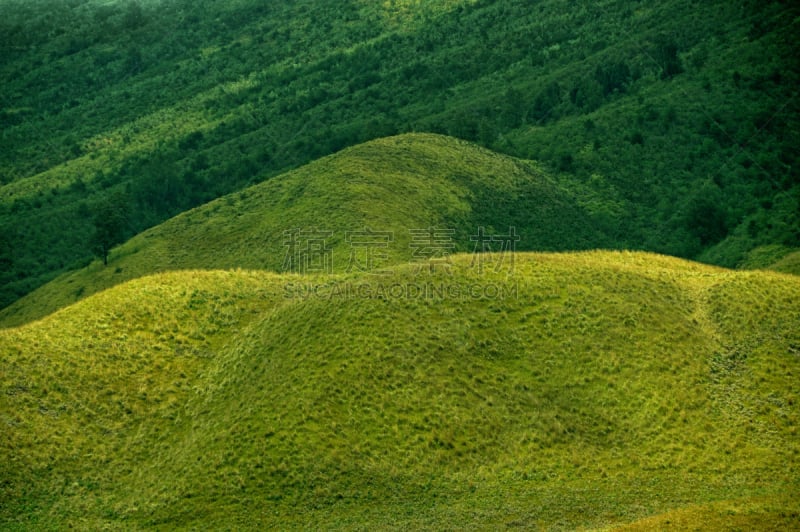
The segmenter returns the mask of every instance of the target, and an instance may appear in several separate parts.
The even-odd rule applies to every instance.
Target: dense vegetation
[[[96,218],[112,198],[125,205],[124,239],[189,208],[362,141],[408,131],[441,132],[549,166],[573,198],[591,197],[595,223],[610,239],[606,247],[646,249],[733,266],[747,262],[750,250],[766,244],[788,252],[799,247],[798,122],[797,8],[790,2],[737,1],[648,3],[613,1],[438,0],[433,2],[332,0],[269,2],[159,1],[1,0],[0,15],[0,306],[6,305],[66,269],[86,264],[92,253]]]
[[[768,272],[736,272],[640,253],[585,252],[569,254],[518,254],[513,270],[476,270],[471,253],[452,257],[451,271],[421,272],[414,264],[398,265],[388,277],[362,273],[323,276],[236,271],[175,272],[137,279],[90,297],[40,321],[0,332],[0,520],[3,527],[26,529],[192,528],[496,528],[501,525],[563,529],[606,528],[633,522],[639,530],[661,527],[784,530],[797,528],[800,451],[797,376],[800,371],[800,277]],[[394,295],[391,286],[446,285],[449,291],[422,296]],[[329,289],[323,296],[286,289],[299,283],[322,283]],[[472,285],[499,288],[474,295]],[[369,287],[350,296],[346,285]]]

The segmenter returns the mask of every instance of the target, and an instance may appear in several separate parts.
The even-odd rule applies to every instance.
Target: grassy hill
[[[566,187],[591,190],[603,229],[619,248],[646,249],[731,266],[741,264],[751,249],[768,244],[800,248],[797,160],[798,130],[797,6],[792,2],[730,1],[696,2],[672,0],[650,5],[619,0],[584,2],[504,0],[448,0],[373,2],[332,0],[298,0],[289,2],[156,0],[113,2],[94,0],[0,0],[0,304],[5,306],[62,273],[84,265],[91,259],[92,216],[110,198],[124,196],[129,207],[129,237],[184,211],[366,140],[417,130],[458,137],[519,158],[541,161]]]
[[[612,241],[598,228],[590,193],[581,196],[567,191],[535,163],[497,154],[465,141],[433,134],[408,134],[364,143],[185,213],[139,235],[113,251],[108,268],[100,261],[62,276],[0,312],[0,324],[14,325],[42,317],[83,297],[126,280],[161,271],[181,269],[243,268],[298,272],[300,264],[287,264],[287,230],[328,231],[323,245],[330,250],[330,271],[375,269],[410,260],[417,249],[411,231],[430,228],[452,229],[453,251],[472,251],[477,242],[469,240],[483,227],[486,235],[507,234],[512,226],[521,240],[515,244],[518,250],[561,250],[605,247]],[[386,256],[368,266],[365,251],[356,246],[346,233],[365,230],[385,233],[385,248],[373,251]],[[297,238],[298,251],[306,248],[307,238]]]
[[[220,2],[215,0],[0,0],[0,529],[452,529],[517,527],[565,530],[800,529],[800,267],[798,6],[791,2],[670,0],[657,3],[501,0]],[[98,231],[116,243],[107,266],[92,257]]]
[[[716,522],[721,528],[786,529],[798,526],[798,375],[800,344],[800,279],[771,272],[734,272],[644,253],[586,252],[563,254],[516,254],[514,262],[496,263],[503,255],[482,255],[482,270],[473,254],[462,254],[432,272],[413,263],[394,265],[392,274],[342,273],[321,276],[242,271],[180,271],[133,280],[94,295],[37,322],[0,331],[0,469],[0,517],[5,528],[280,527],[414,528],[524,526],[556,529],[673,526],[690,529]]]

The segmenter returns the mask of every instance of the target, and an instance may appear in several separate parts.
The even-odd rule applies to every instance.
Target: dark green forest
[[[800,7],[791,1],[682,1],[454,0],[433,2],[336,0],[241,1],[172,1],[0,0],[0,308],[65,271],[87,264],[96,253],[99,234],[116,243],[181,212],[360,142],[405,132],[436,132],[475,142],[493,150],[542,163],[556,175],[560,186],[588,211],[603,236],[595,247],[649,250],[731,267],[745,263],[752,251],[766,245],[785,253],[800,247],[799,75]],[[511,213],[525,205],[512,198],[482,198]],[[108,212],[113,212],[113,239],[108,234]],[[575,248],[566,234],[561,249]]]

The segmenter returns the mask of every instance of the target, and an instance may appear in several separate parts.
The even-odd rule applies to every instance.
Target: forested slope
[[[797,9],[790,2],[631,2],[440,0],[428,3],[303,0],[276,3],[193,1],[1,1],[0,8],[0,305],[6,305],[65,269],[86,264],[90,256],[94,216],[109,203],[124,206],[127,222],[124,239],[187,209],[365,140],[410,131],[437,132],[471,140],[498,151],[547,164],[576,195],[586,195],[616,247],[647,249],[734,266],[746,260],[748,251],[762,244],[798,248]]]

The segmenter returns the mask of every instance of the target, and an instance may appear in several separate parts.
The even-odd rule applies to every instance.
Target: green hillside
[[[781,272],[791,273],[796,275],[800,275],[800,252],[796,251],[785,255],[782,258],[770,265],[770,269]]]
[[[181,269],[247,268],[306,273],[300,264],[286,263],[290,241],[284,232],[298,229],[315,233],[296,240],[297,252],[306,248],[310,237],[319,234],[330,253],[330,271],[378,269],[412,259],[416,249],[413,231],[437,228],[454,231],[446,237],[455,248],[447,251],[473,251],[480,226],[488,235],[508,234],[512,226],[518,235],[517,250],[558,250],[606,247],[612,242],[596,227],[598,217],[590,193],[568,193],[536,164],[496,154],[464,141],[432,134],[408,134],[359,145],[195,209],[139,235],[113,251],[107,268],[100,261],[62,276],[0,312],[0,324],[15,325],[44,316],[83,297],[126,280],[161,271]],[[359,248],[346,233],[366,230],[384,234],[385,247],[371,252]],[[386,255],[368,264],[366,253]]]
[[[231,271],[176,271],[131,281],[92,296],[33,324],[0,331],[0,478],[0,517],[4,528],[360,528],[449,528],[515,526],[557,529],[674,526],[684,528],[790,529],[799,526],[798,354],[800,350],[800,278],[768,272],[733,272],[651,254],[587,252],[564,254],[519,254],[496,269],[500,255],[481,255],[483,270],[472,253],[454,256],[449,267],[429,271],[414,264],[396,265],[389,276],[343,273],[323,276]]]
[[[768,246],[761,246],[750,251],[742,264],[743,267],[751,269],[768,269],[781,272],[800,275],[800,251],[796,251],[779,245],[772,245]]]
[[[716,0],[702,3],[674,0],[650,4],[619,1],[432,0],[428,1],[294,0],[285,2],[156,0],[0,0],[0,308],[62,273],[86,265],[91,257],[92,218],[110,200],[123,198],[128,222],[124,237],[130,237],[181,212],[367,140],[413,131],[447,134],[550,167],[565,187],[592,190],[603,231],[613,238],[613,247],[649,250],[737,267],[751,249],[768,244],[800,248],[798,165],[798,8],[793,2]]]
[[[800,530],[800,274],[800,6],[797,2],[748,0],[634,2],[619,0],[280,0],[0,0],[0,530],[447,530],[517,528],[555,530]]]

